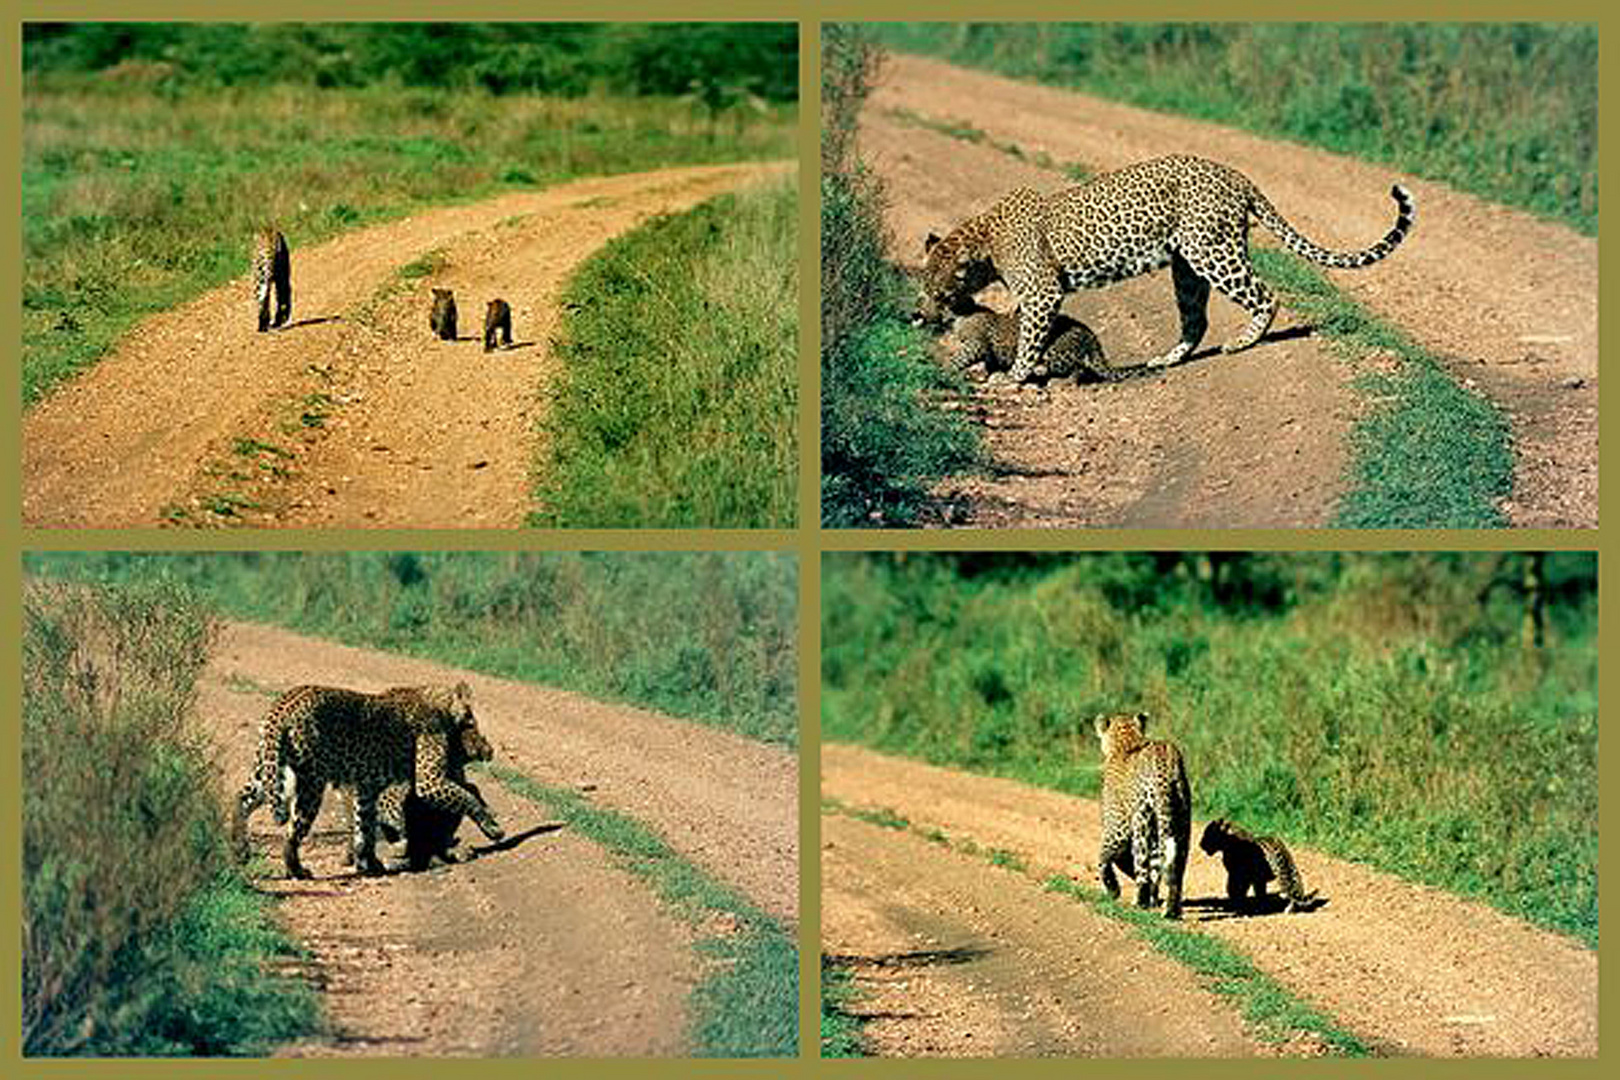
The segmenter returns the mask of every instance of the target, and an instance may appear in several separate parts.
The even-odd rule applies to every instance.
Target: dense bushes
[[[265,974],[265,957],[285,948],[228,860],[215,782],[205,741],[190,723],[196,684],[214,626],[210,617],[184,594],[164,586],[106,591],[31,585],[25,592],[23,647],[23,1040],[27,1054],[138,1055],[254,1053],[308,1028],[314,1016],[308,991]]]

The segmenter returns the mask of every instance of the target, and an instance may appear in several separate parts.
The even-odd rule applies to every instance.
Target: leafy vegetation
[[[1098,752],[1089,719],[1100,713],[1144,708],[1187,753],[1197,815],[1236,817],[1250,827],[1470,896],[1597,945],[1597,615],[1595,558],[1588,554],[1417,553],[825,554],[822,586],[823,736],[1083,794],[1095,794]]]
[[[1075,87],[1120,100],[1315,145],[1437,179],[1489,199],[1548,215],[1595,236],[1598,215],[1597,26],[1590,23],[1233,23],[877,23],[877,32],[887,45],[1043,83]]]
[[[230,858],[205,739],[191,724],[196,683],[215,624],[185,591],[162,585],[96,590],[34,584],[24,591],[22,729],[22,859],[23,883],[22,1044],[27,1055],[138,1056],[259,1054],[276,1042],[309,1031],[317,1021],[313,996],[305,985],[270,974],[266,963],[289,954],[291,946],[270,924],[262,902],[240,879]]]
[[[901,272],[886,260],[882,184],[855,153],[856,118],[876,74],[880,54],[861,27],[827,23],[823,28],[821,184],[822,353],[821,357],[822,521],[828,527],[909,525],[926,503],[929,489],[942,477],[976,465],[980,455],[976,434],[962,418],[931,407],[929,393],[957,386],[943,368],[929,361],[929,341],[905,320],[912,293]]]
[[[793,157],[796,126],[796,28],[790,24],[726,24],[623,27],[533,23],[520,26],[227,24],[29,24],[25,26],[22,159],[24,407],[101,357],[141,317],[167,309],[246,272],[253,227],[267,219],[277,221],[295,247],[436,204],[597,175],[683,164]]]
[[[24,571],[45,577],[98,582],[178,581],[233,617],[272,623],[349,642],[435,659],[505,677],[565,687],[602,699],[630,701],[790,747],[797,741],[797,565],[793,556],[758,552],[646,553],[286,552],[161,554],[97,552],[27,554]]]
[[[689,213],[667,216],[610,242],[575,274],[564,295],[565,324],[554,349],[564,365],[545,422],[548,460],[541,463],[534,524],[563,527],[792,527],[796,519],[798,457],[797,388],[797,183],[790,179],[705,203]]]
[[[539,783],[507,766],[492,766],[490,771],[513,791],[547,808],[579,834],[611,851],[633,873],[647,881],[674,912],[695,927],[713,927],[716,915],[726,930],[700,938],[695,949],[707,959],[707,975],[694,991],[692,1029],[700,1055],[720,1057],[790,1056],[798,1052],[798,949],[792,934],[769,915],[680,856],[647,827],[623,815],[595,806],[575,791]]]

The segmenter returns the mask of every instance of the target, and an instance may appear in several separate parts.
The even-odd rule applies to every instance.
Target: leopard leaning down
[[[1254,183],[1229,166],[1190,156],[1172,156],[1136,164],[1045,196],[1027,188],[1012,190],[988,210],[958,225],[944,240],[930,234],[926,242],[918,318],[939,327],[949,314],[966,312],[973,295],[998,279],[1008,285],[1020,314],[1019,341],[1010,377],[1015,383],[1028,381],[1050,339],[1053,319],[1066,293],[1117,282],[1170,264],[1180,319],[1181,340],[1149,366],[1176,364],[1199,346],[1207,329],[1207,301],[1212,286],[1250,313],[1246,328],[1222,348],[1228,354],[1254,345],[1271,325],[1278,303],[1252,270],[1246,241],[1251,215],[1300,256],[1329,267],[1358,268],[1386,258],[1412,230],[1416,210],[1410,194],[1397,183],[1390,191],[1397,205],[1396,222],[1382,240],[1360,251],[1334,253],[1307,240],[1283,219]]]
[[[1137,887],[1137,907],[1157,907],[1161,883],[1164,888],[1164,914],[1167,919],[1181,918],[1183,882],[1189,851],[1191,827],[1191,795],[1181,751],[1174,743],[1145,739],[1148,713],[1097,717],[1094,724],[1102,745],[1101,842],[1098,861],[1102,885],[1110,897],[1118,898],[1120,890],[1115,867],[1132,877]]]
[[[954,317],[949,330],[939,341],[939,356],[947,364],[961,371],[982,362],[987,373],[1007,371],[1015,359],[1018,337],[1018,311],[1000,312],[979,306]],[[1088,326],[1060,312],[1054,316],[1050,342],[1043,355],[1041,364],[1032,371],[1031,379],[1041,381],[1057,378],[1073,378],[1076,383],[1091,381],[1117,381],[1123,374],[1110,366],[1094,333]]]
[[[231,830],[239,851],[246,851],[246,821],[253,810],[268,800],[278,823],[289,821],[283,774],[294,774],[296,803],[284,848],[284,860],[289,877],[309,877],[299,858],[299,847],[312,828],[328,784],[352,791],[355,807],[354,863],[365,874],[383,870],[374,850],[378,801],[394,785],[414,786],[415,794],[432,807],[470,817],[490,839],[499,841],[505,834],[483,802],[449,776],[450,740],[477,731],[469,687],[464,682],[454,687],[400,687],[374,694],[322,686],[301,686],[288,691],[272,707],[262,723],[253,776],[240,791]],[[403,830],[403,813],[389,824]]]
[[[1268,882],[1275,880],[1282,895],[1287,901],[1285,910],[1289,913],[1310,910],[1316,895],[1307,894],[1290,852],[1284,843],[1275,837],[1255,835],[1228,820],[1216,819],[1207,824],[1200,841],[1200,847],[1208,856],[1220,852],[1227,875],[1227,895],[1234,909],[1241,906],[1252,889],[1254,908],[1263,906]]]
[[[255,299],[258,309],[258,331],[262,332],[283,326],[291,315],[290,254],[284,235],[274,227],[266,226],[256,232],[253,249],[253,274],[255,285]],[[272,290],[276,299],[273,318],[270,305]]]

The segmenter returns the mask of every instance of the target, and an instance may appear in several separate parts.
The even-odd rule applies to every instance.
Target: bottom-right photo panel
[[[820,844],[823,1055],[893,1057],[1596,1056],[1598,1051],[1598,557],[1590,552],[901,552],[823,554]]]

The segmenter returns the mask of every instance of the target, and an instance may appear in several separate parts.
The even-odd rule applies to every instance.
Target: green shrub
[[[308,991],[264,974],[263,960],[286,946],[266,925],[261,905],[236,877],[228,856],[207,739],[190,724],[196,684],[215,627],[210,615],[185,594],[162,584],[110,590],[34,585],[25,590],[23,646],[23,1040],[26,1053],[46,1055],[147,1055],[256,1053],[311,1026],[314,1008]]]

